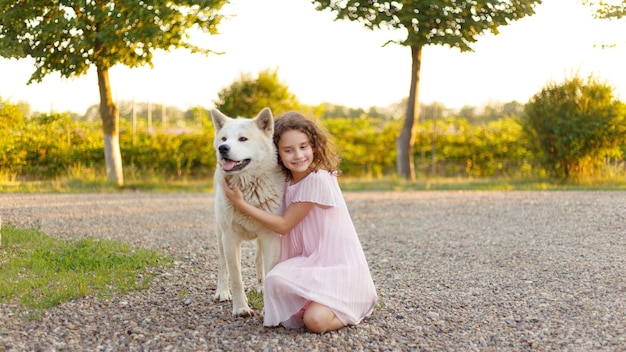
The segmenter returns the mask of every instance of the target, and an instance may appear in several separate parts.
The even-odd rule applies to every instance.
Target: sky
[[[380,30],[370,31],[358,22],[334,21],[334,16],[330,11],[318,12],[308,0],[233,0],[222,9],[224,14],[233,15],[219,24],[220,35],[194,35],[191,42],[225,54],[204,56],[181,50],[155,53],[154,68],[144,67],[131,69],[117,65],[109,71],[114,100],[150,102],[185,109],[195,106],[213,108],[218,92],[246,74],[256,77],[259,71],[277,69],[279,78],[303,104],[316,105],[325,102],[352,107],[389,106],[408,96],[411,67],[410,48],[394,44],[383,46],[387,41],[405,37],[402,31]],[[422,103],[440,102],[449,108],[459,108],[466,105],[479,106],[487,103],[516,101],[523,103],[551,82],[560,82],[576,74],[586,77],[592,75],[613,87],[618,98],[626,101],[626,39],[626,21],[593,20],[589,7],[581,6],[578,0],[546,0],[536,8],[536,14],[499,28],[499,35],[485,34],[473,45],[473,52],[465,52],[442,46],[427,46],[423,50],[419,99]],[[79,78],[65,79],[55,73],[45,77],[41,83],[26,84],[35,69],[31,59],[12,60],[0,58],[0,99],[11,102],[27,101],[33,111],[84,113],[89,106],[99,103],[97,80],[95,67]],[[598,44],[617,43],[615,48],[601,49]]]

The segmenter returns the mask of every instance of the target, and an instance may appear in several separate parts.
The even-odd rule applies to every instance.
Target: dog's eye
[[[225,136],[221,138],[222,141],[226,141],[227,139]]]
[[[239,139],[237,139],[241,142],[244,142],[248,140],[248,138],[246,137],[239,137]]]

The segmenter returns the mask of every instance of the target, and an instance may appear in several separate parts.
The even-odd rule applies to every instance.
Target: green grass
[[[395,175],[380,177],[356,177],[344,175],[338,178],[343,191],[413,191],[436,190],[626,190],[626,172],[621,168],[611,168],[599,171],[596,176],[588,176],[566,182],[543,177],[488,177],[483,178],[469,177],[429,177],[421,176],[414,182],[402,179]],[[96,168],[74,165],[63,175],[53,179],[33,180],[9,173],[0,171],[0,193],[107,193],[123,191],[164,192],[187,192],[204,193],[213,191],[212,175],[188,175],[168,176],[154,170],[137,171],[131,167],[126,168],[124,186],[120,187],[106,180],[104,173]]]
[[[20,229],[9,223],[4,225],[1,230],[0,263],[0,301],[16,305],[20,315],[33,319],[37,318],[44,309],[75,299],[91,295],[108,296],[115,292],[124,293],[147,288],[154,275],[152,269],[170,264],[171,259],[152,250],[131,248],[126,244],[114,241],[83,238],[73,242],[63,240],[47,235],[36,228]]]
[[[213,185],[211,179],[201,180],[189,180],[185,179],[175,180],[167,180],[151,179],[147,180],[139,179],[126,179],[124,186],[120,187],[115,184],[108,182],[104,178],[97,180],[90,180],[70,179],[60,178],[60,179],[40,181],[15,181],[9,182],[0,180],[0,193],[110,193],[122,191],[137,191],[170,193],[175,192],[207,192],[212,191]]]
[[[264,307],[263,293],[259,292],[255,289],[254,288],[250,288],[246,293],[247,298],[249,303],[251,307],[259,311],[262,311]]]

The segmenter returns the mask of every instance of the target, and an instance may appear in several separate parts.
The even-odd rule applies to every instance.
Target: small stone
[[[439,314],[435,312],[430,311],[430,312],[427,313],[427,317],[428,317],[432,319],[437,319],[439,316]]]

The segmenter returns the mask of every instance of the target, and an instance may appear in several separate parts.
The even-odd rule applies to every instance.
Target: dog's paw
[[[232,315],[235,316],[242,317],[246,317],[253,316],[254,314],[254,312],[247,306],[238,308],[233,307]]]
[[[214,301],[228,301],[232,300],[232,297],[230,291],[226,290],[224,291],[217,291],[214,296]]]

